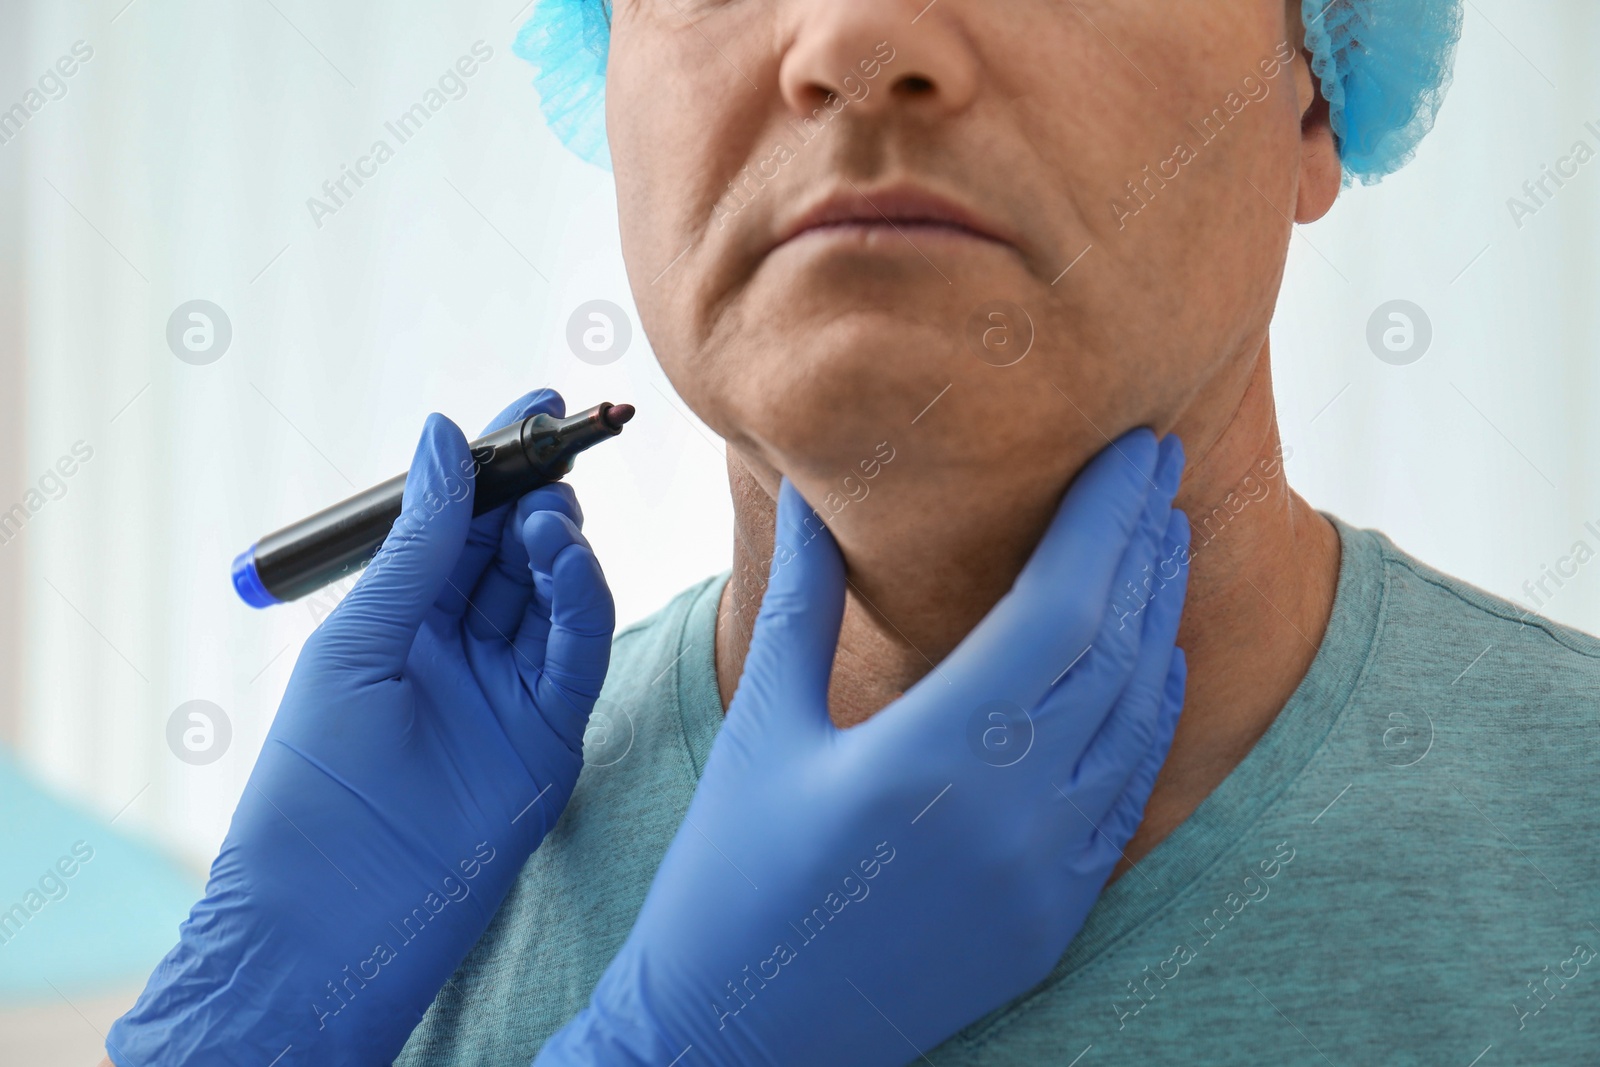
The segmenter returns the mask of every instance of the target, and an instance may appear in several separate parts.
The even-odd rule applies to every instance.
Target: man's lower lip
[[[831,224],[805,230],[781,243],[778,248],[809,240],[838,241],[863,243],[890,239],[903,245],[909,242],[913,245],[926,241],[956,240],[998,245],[1003,242],[972,230],[948,224],[923,222],[876,222]]]

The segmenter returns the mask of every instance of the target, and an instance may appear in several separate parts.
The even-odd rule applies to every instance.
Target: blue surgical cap
[[[610,36],[611,0],[540,0],[513,44],[513,53],[532,64],[536,72],[534,82],[547,123],[560,141],[580,158],[610,171],[611,163],[605,132],[604,94]]]
[[[1330,107],[1331,124],[1339,146],[1347,186],[1355,180],[1371,185],[1408,163],[1432,127],[1449,85],[1462,19],[1461,0],[1302,0],[1308,50],[1312,53],[1312,67]],[[611,163],[604,130],[604,90],[610,34],[611,0],[541,0],[519,34],[512,50],[536,68],[535,83],[547,121],[559,139],[581,158],[609,170]]]
[[[1312,54],[1312,68],[1329,103],[1332,127],[1339,145],[1347,185],[1355,178],[1372,185],[1408,163],[1433,125],[1450,83],[1455,51],[1461,30],[1462,8],[1460,0],[1303,0],[1307,48]]]

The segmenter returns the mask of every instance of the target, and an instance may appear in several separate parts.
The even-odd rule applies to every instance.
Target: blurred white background
[[[316,610],[305,604],[252,612],[231,591],[229,561],[256,537],[403,468],[425,414],[439,409],[473,433],[505,403],[538,384],[560,388],[574,409],[605,400],[637,402],[641,414],[622,441],[585,456],[574,478],[625,622],[643,617],[692,581],[729,565],[731,536],[720,444],[676,399],[640,334],[622,360],[599,368],[575,359],[564,339],[572,311],[593,298],[634,309],[622,266],[610,176],[569,156],[543,126],[528,67],[509,48],[526,11],[514,0],[313,3],[309,0],[0,0],[0,111],[20,101],[63,56],[93,52],[0,151],[0,512],[39,490],[46,501],[0,549],[0,733],[24,771],[95,817],[172,858],[197,881],[219,842]],[[1471,0],[1453,94],[1414,165],[1376,188],[1349,190],[1330,218],[1297,237],[1274,335],[1277,387],[1293,482],[1313,502],[1359,525],[1378,526],[1421,559],[1531,607],[1526,586],[1582,541],[1600,553],[1599,339],[1600,158],[1518,226],[1507,202],[1581,140],[1600,153],[1600,7],[1587,0]],[[333,214],[315,220],[306,202],[390,132],[385,130],[480,40],[493,54],[451,99]],[[0,988],[47,1030],[73,1026],[90,1055],[127,982],[33,990],[0,945]],[[1414,301],[1432,321],[1432,348],[1410,366],[1380,362],[1366,341],[1373,311],[1393,299]],[[224,709],[233,737],[221,759],[195,767],[176,759],[165,737],[174,708],[199,698]],[[179,361],[165,340],[173,309],[196,298],[216,303],[231,322],[231,346],[207,366]],[[1540,600],[1557,620],[1600,631],[1600,562]],[[129,912],[120,921],[170,942],[175,917]],[[46,473],[77,447],[93,456],[57,482]],[[21,1014],[0,1020],[20,1049]],[[22,816],[8,811],[0,852]],[[0,905],[28,888],[0,884]]]

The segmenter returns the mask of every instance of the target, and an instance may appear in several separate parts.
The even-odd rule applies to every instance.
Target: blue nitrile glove
[[[845,596],[844,566],[832,538],[786,479],[781,487],[773,568],[742,677],[685,820],[663,860],[632,932],[582,1012],[544,1046],[537,1065],[903,1064],[1044,978],[1083,924],[1136,826],[1175,729],[1185,681],[1184,656],[1174,646],[1187,578],[1188,524],[1170,505],[1184,463],[1178,441],[1136,430],[1097,457],[1074,482],[1046,536],[1008,594],[942,664],[867,723],[841,732],[830,723],[827,695]]]
[[[466,440],[451,421],[433,414],[424,429],[406,483],[404,513],[366,573],[305,645],[201,899],[181,928],[179,943],[158,966],[136,1006],[110,1030],[106,1049],[118,1067],[235,1064],[255,1066],[390,1064],[438,991],[484,930],[522,866],[561,812],[580,772],[582,734],[607,669],[614,618],[612,599],[596,559],[578,527],[581,516],[569,486],[549,485],[496,512],[472,519],[473,467]],[[495,427],[540,411],[562,415],[560,396],[541,390],[504,412]]]

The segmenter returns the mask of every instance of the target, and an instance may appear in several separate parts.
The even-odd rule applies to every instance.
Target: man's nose
[[[978,60],[954,15],[925,0],[803,0],[795,5],[793,40],[780,66],[780,87],[787,104],[800,115],[810,115],[836,97],[844,100],[860,115],[907,111],[930,119],[956,113],[968,106],[976,90]]]

